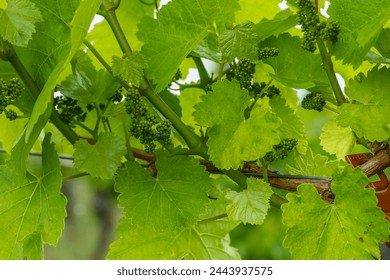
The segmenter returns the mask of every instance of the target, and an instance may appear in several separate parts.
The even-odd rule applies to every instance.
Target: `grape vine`
[[[4,28],[0,28],[0,152],[8,154],[1,157],[0,176],[0,227],[8,230],[0,232],[0,259],[42,259],[65,246],[54,247],[60,242],[69,242],[68,234],[61,233],[81,223],[73,224],[72,205],[79,192],[66,186],[81,177],[90,177],[94,185],[90,189],[97,198],[94,220],[99,220],[105,230],[116,230],[116,239],[103,234],[93,257],[112,259],[227,259],[252,258],[335,259],[380,259],[390,236],[390,182],[388,178],[390,165],[389,100],[389,2],[385,0],[359,1],[341,0],[329,2],[329,7],[315,0],[288,1],[284,11],[272,1],[262,6],[247,0],[173,0],[158,8],[158,1],[74,0],[71,7],[64,1],[25,1],[9,1],[0,8]],[[103,22],[90,27],[95,15],[103,16]],[[110,222],[110,215],[121,217],[118,224]],[[44,244],[52,244],[51,253],[43,252]],[[254,230],[260,230],[256,239],[251,238]],[[27,161],[30,155],[42,160]]]

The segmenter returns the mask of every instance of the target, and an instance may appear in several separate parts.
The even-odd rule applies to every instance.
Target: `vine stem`
[[[210,222],[222,219],[227,217],[229,216],[225,213],[223,214],[222,214],[215,216],[202,220],[198,221],[198,224]]]
[[[83,173],[79,173],[68,176],[63,177],[63,181],[65,181],[79,178],[84,177],[89,175],[89,173],[85,172],[81,172]]]
[[[335,96],[337,103],[339,106],[347,102],[347,101],[342,91],[336,76],[334,69],[332,60],[330,55],[322,39],[318,38],[317,40],[317,44],[319,49],[322,61],[322,65],[327,75],[331,85],[331,87]]]
[[[199,73],[200,79],[200,83],[201,87],[203,87],[207,85],[209,83],[210,79],[209,75],[201,59],[201,58],[193,56],[192,57],[193,61],[194,61]]]
[[[87,45],[87,47],[93,54],[103,66],[110,74],[113,74],[112,68],[111,67],[100,54],[96,49],[89,41],[85,40],[83,42],[86,47]]]

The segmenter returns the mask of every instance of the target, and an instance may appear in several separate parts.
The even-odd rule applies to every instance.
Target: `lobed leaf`
[[[313,155],[313,151],[309,148],[308,148],[305,155],[300,154],[295,156],[294,162],[286,165],[286,169],[289,174],[296,175],[319,176],[331,177],[334,172],[339,169],[339,162],[335,160],[331,160],[329,161],[328,157],[320,154]]]
[[[296,113],[291,108],[286,105],[286,100],[279,96],[275,96],[271,98],[270,103],[272,110],[282,121],[282,123],[278,130],[279,130],[283,138],[293,138],[298,140],[297,149],[300,154],[305,154],[307,149],[308,143],[307,139],[305,135],[305,129],[304,125],[302,121]]]
[[[343,104],[340,109],[340,114],[336,119],[339,124],[344,127],[349,127],[355,132],[358,137],[363,137],[368,140],[373,141],[384,141],[390,138],[390,121],[385,117],[388,113],[390,109],[390,99],[387,91],[388,85],[388,79],[390,74],[390,70],[386,68],[374,68],[368,72],[366,77],[362,74],[358,75],[355,79],[350,81],[347,88],[345,89],[346,93],[349,97],[358,101],[356,104]]]
[[[261,225],[264,221],[268,210],[270,206],[269,200],[273,192],[269,184],[264,181],[254,178],[247,178],[248,188],[240,192],[230,191],[225,195],[225,199],[227,200],[226,211],[230,219],[234,221],[240,221],[245,224],[247,223]]]
[[[136,87],[139,87],[141,81],[143,77],[143,73],[144,69],[148,66],[142,54],[138,52],[133,52],[130,57],[122,58],[115,56],[114,55],[112,59],[113,63],[112,69],[114,76],[119,76],[127,82],[132,84]]]
[[[333,1],[329,7],[328,12],[332,19],[338,21],[340,25],[340,33],[338,37],[338,40],[334,47],[334,53],[338,59],[343,60],[342,62],[352,64],[356,68],[361,64],[364,58],[372,46],[375,45],[382,28],[390,18],[390,2],[386,0],[376,0],[368,1],[360,0],[356,1],[342,0],[337,1]]]
[[[36,32],[35,23],[42,21],[42,16],[39,9],[37,7],[32,1],[28,0],[7,0],[8,5],[4,10],[0,8],[0,34],[3,39],[7,41],[16,46],[27,47],[28,43],[32,38],[32,34]]]
[[[185,226],[192,225],[196,220],[205,210],[208,202],[207,193],[210,187],[210,179],[202,166],[200,166],[198,161],[192,158],[181,156],[168,157],[165,153],[159,152],[156,159],[157,177],[154,177],[136,162],[129,162],[125,169],[119,170],[115,186],[116,190],[122,194],[119,197],[119,205],[124,208],[124,219],[134,226],[143,227],[150,227],[160,230],[172,229]]]
[[[114,175],[121,162],[121,158],[126,153],[126,148],[122,139],[114,134],[107,132],[105,132],[100,134],[96,143],[91,145],[87,140],[83,139],[76,142],[74,156],[74,164],[77,169],[81,171],[88,172],[91,176],[106,179],[111,179]]]
[[[57,153],[54,148],[54,144],[50,143],[50,135],[47,135],[42,144],[42,175],[38,177],[29,174],[25,178],[25,174],[14,169],[12,165],[0,166],[0,234],[2,237],[0,241],[0,259],[42,258],[42,253],[43,243],[47,243],[52,245],[56,245],[63,229],[66,212],[65,208],[66,200],[60,191],[62,185],[60,164]]]
[[[250,104],[250,99],[246,90],[241,90],[237,81],[232,81],[224,80],[213,85],[213,91],[202,97],[202,102],[196,105],[194,115],[196,120],[200,125],[208,127],[208,134],[209,138],[207,144],[211,161],[219,168],[236,169],[245,161],[255,160],[264,156],[267,152],[271,150],[273,145],[277,144],[280,140],[276,130],[280,127],[281,123],[279,118],[271,112],[267,104],[262,104],[265,106],[257,106],[252,110],[250,118],[245,119],[244,112]]]
[[[283,222],[287,228],[287,234],[283,245],[290,249],[294,259],[375,259],[381,258],[378,243],[387,241],[390,233],[390,223],[385,219],[385,215],[377,205],[377,200],[373,189],[364,187],[369,181],[360,170],[353,170],[348,166],[340,173],[335,173],[331,191],[335,194],[334,204],[330,204],[324,201],[313,186],[306,184],[299,186],[296,194],[290,193],[285,197],[290,201],[282,206],[283,214]]]
[[[84,52],[80,51],[79,54],[74,57],[71,62],[73,67],[73,74],[69,76],[58,86],[58,90],[65,96],[78,100],[85,104],[100,103],[106,103],[107,100],[114,95],[116,91],[119,87],[119,83],[116,82],[114,77],[107,71],[103,69],[96,70],[88,56]]]
[[[351,153],[355,145],[356,139],[354,134],[350,127],[343,127],[339,126],[334,118],[326,123],[322,128],[322,132],[320,136],[320,143],[324,150],[331,154],[335,154],[338,159],[344,159],[346,155]]]
[[[187,259],[199,260],[218,259],[240,259],[237,249],[230,246],[230,239],[228,234],[238,223],[230,221],[227,217],[215,220],[206,220],[220,215],[225,212],[225,204],[221,196],[217,196],[222,199],[212,201],[206,204],[205,213],[198,217],[199,221],[180,228],[172,229],[162,229],[158,230],[151,224],[140,227],[133,224],[124,216],[121,220],[117,232],[120,238],[112,243],[107,258],[112,259]]]
[[[248,59],[252,61],[258,61],[258,56],[257,52],[258,48],[257,45],[259,41],[259,37],[255,31],[255,25],[251,22],[247,21],[236,26],[232,29],[228,29],[223,32],[218,38],[219,47],[220,47],[223,58],[227,61],[232,61],[236,58],[240,59],[244,58]]]
[[[279,56],[263,60],[263,62],[272,66],[274,73],[271,73],[272,78],[289,87],[296,88],[301,88],[305,89],[313,87],[329,87],[329,82],[325,72],[321,66],[322,62],[319,54],[314,54],[306,51],[301,48],[301,42],[299,37],[295,36],[294,37],[287,33],[283,33],[277,37],[273,36],[263,41],[261,45],[263,47],[275,47],[279,49]]]

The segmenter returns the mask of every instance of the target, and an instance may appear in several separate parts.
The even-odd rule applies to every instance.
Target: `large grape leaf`
[[[42,21],[42,17],[40,12],[34,3],[29,0],[7,0],[8,5],[4,10],[0,8],[0,34],[4,40],[6,40],[12,44],[18,46],[22,47],[26,47],[28,43],[32,38],[32,34],[36,31],[35,27],[35,23]]]
[[[121,162],[121,157],[125,155],[126,149],[124,142],[121,138],[109,132],[105,132],[100,134],[96,143],[92,144],[88,143],[88,141],[84,139],[77,141],[75,145],[74,160],[74,165],[78,170],[88,172],[91,176],[106,179],[112,178]]]
[[[281,125],[280,119],[270,111],[269,105],[265,102],[260,106],[254,106],[249,119],[245,119],[244,112],[251,102],[247,90],[241,90],[237,81],[232,81],[224,80],[213,85],[213,91],[202,97],[202,102],[196,105],[194,115],[196,120],[200,125],[208,127],[208,134],[209,138],[207,144],[209,151],[210,159],[217,167],[229,169],[232,168],[236,169],[245,161],[255,160],[264,156],[266,152],[270,151],[273,145],[277,144],[280,140],[276,131]]]
[[[340,114],[337,118],[337,122],[344,127],[349,127],[355,132],[358,137],[363,137],[371,141],[383,141],[390,138],[390,120],[386,117],[390,109],[390,97],[387,90],[390,74],[390,70],[386,68],[375,68],[368,72],[366,77],[362,74],[358,75],[355,79],[350,81],[345,91],[348,96],[353,99],[358,101],[360,101],[354,104],[343,104],[340,109]]]
[[[322,132],[320,138],[320,143],[324,150],[331,154],[335,154],[338,159],[344,159],[345,156],[351,152],[355,145],[356,139],[354,134],[350,127],[343,127],[339,126],[334,118],[330,119],[322,128]]]
[[[118,171],[118,175],[116,178],[115,190],[121,193],[119,197],[119,205],[124,208],[124,216],[133,226],[144,227],[150,226],[159,230],[172,229],[193,224],[200,215],[205,212],[208,201],[207,194],[211,183],[208,175],[198,161],[192,158],[181,156],[168,157],[165,153],[159,152],[155,163],[157,170],[157,177],[155,177],[135,162],[128,162],[126,168]]]
[[[230,191],[225,195],[225,199],[227,200],[226,211],[230,219],[234,221],[240,221],[245,224],[247,223],[261,225],[264,221],[268,210],[270,206],[269,199],[273,193],[273,192],[269,184],[262,180],[254,178],[248,178],[247,181],[248,185],[247,189],[240,192]]]
[[[227,61],[232,61],[236,58],[240,59],[242,58],[246,58],[252,61],[258,60],[258,56],[257,52],[258,48],[257,45],[260,40],[255,30],[255,25],[251,22],[247,21],[236,26],[232,29],[226,29],[218,38],[218,40],[222,55]]]
[[[359,169],[353,170],[348,166],[340,173],[335,174],[332,184],[332,191],[335,195],[334,203],[330,204],[322,200],[316,189],[312,186],[307,184],[299,186],[297,193],[290,193],[285,197],[290,201],[282,206],[283,214],[283,222],[287,228],[287,234],[283,245],[290,249],[294,259],[366,259],[381,258],[378,243],[387,241],[390,233],[390,223],[385,218],[385,214],[377,205],[377,200],[373,189],[365,187],[369,180]]]
[[[340,0],[336,1],[332,1],[330,6],[328,12],[332,19],[338,21],[340,25],[340,33],[338,37],[338,40],[334,47],[334,52],[337,58],[342,60],[346,63],[352,64],[356,68],[361,64],[365,56],[369,50],[375,43],[383,27],[390,18],[390,2],[387,0],[373,0],[369,1],[361,0],[354,1],[344,0]]]
[[[179,66],[188,54],[207,36],[210,26],[214,24],[219,26],[234,19],[234,13],[238,8],[236,0],[230,0],[226,1],[218,0],[199,0],[195,1],[191,0],[173,0],[159,10],[157,14],[157,19],[149,18],[144,18],[140,23],[138,36],[144,43],[142,49],[142,53],[147,59],[149,66],[146,72],[149,79],[153,80],[156,87],[156,92],[160,92],[169,85]]]
[[[62,185],[60,163],[54,147],[54,144],[50,143],[50,135],[47,135],[42,144],[42,175],[36,177],[30,174],[26,178],[24,173],[19,172],[10,164],[0,167],[0,256],[1,259],[12,259],[35,258],[42,256],[42,250],[43,242],[56,245],[64,226],[66,198],[59,192]]]
[[[319,54],[315,54],[302,50],[300,38],[296,36],[292,37],[289,33],[284,33],[276,37],[271,37],[262,42],[261,47],[277,47],[279,50],[279,56],[262,60],[267,64],[271,65],[275,72],[270,74],[274,79],[289,87],[296,88],[305,88],[305,89],[317,86],[320,87],[325,87],[330,85],[325,72],[321,66],[322,62]]]
[[[280,131],[283,138],[294,138],[298,140],[297,149],[300,154],[305,154],[308,144],[307,140],[305,136],[305,128],[303,123],[301,119],[294,112],[291,108],[286,105],[286,100],[279,96],[275,96],[271,98],[270,103],[273,112],[282,120],[282,124],[278,130]]]
[[[239,259],[240,257],[237,250],[229,245],[230,239],[228,233],[239,223],[230,221],[227,217],[219,219],[207,220],[225,213],[225,205],[222,196],[218,195],[222,199],[214,200],[207,204],[207,210],[204,214],[200,216],[198,222],[181,228],[173,229],[158,230],[151,224],[141,228],[134,226],[124,215],[116,233],[121,237],[111,245],[107,259],[166,259],[193,259],[197,260],[216,259]]]

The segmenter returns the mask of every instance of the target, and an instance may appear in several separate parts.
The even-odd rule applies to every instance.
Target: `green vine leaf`
[[[279,129],[282,138],[293,138],[299,140],[296,148],[299,153],[305,154],[308,146],[308,142],[305,133],[305,129],[304,125],[302,121],[297,114],[295,114],[294,110],[286,105],[286,100],[279,96],[273,96],[269,102],[273,112],[282,120],[282,124]]]
[[[334,118],[325,123],[325,124],[322,128],[322,132],[320,136],[320,142],[323,149],[331,154],[335,154],[338,159],[344,159],[346,155],[351,153],[355,145],[356,139],[354,134],[350,127],[343,127],[339,126]]]
[[[110,97],[114,95],[116,91],[119,87],[119,83],[115,81],[115,78],[107,71],[103,69],[96,70],[87,54],[81,51],[79,51],[77,55],[72,60],[73,74],[69,76],[58,86],[58,90],[64,95],[80,101],[86,104],[97,103],[105,103]]]
[[[285,9],[276,14],[274,18],[270,20],[266,18],[262,19],[255,27],[257,33],[261,41],[271,36],[277,36],[283,32],[297,25],[296,15],[294,15],[290,9]]]
[[[328,12],[332,19],[338,21],[340,25],[340,33],[338,37],[338,40],[334,47],[334,52],[337,58],[346,63],[352,64],[356,68],[360,65],[371,47],[374,45],[383,27],[390,18],[390,2],[386,0],[358,1],[341,0],[339,1],[333,1],[329,7]]]
[[[199,216],[205,211],[208,201],[207,192],[210,187],[210,180],[208,175],[195,159],[181,156],[168,157],[166,153],[158,152],[156,161],[157,177],[154,177],[137,163],[133,162],[129,162],[126,168],[118,171],[115,187],[117,191],[121,193],[119,197],[119,205],[124,208],[124,219],[134,225],[141,227],[152,225],[158,230],[172,229],[193,224]]]
[[[77,169],[88,173],[94,177],[105,179],[111,179],[114,175],[121,162],[121,158],[126,153],[126,148],[122,139],[114,134],[107,132],[105,132],[100,134],[96,143],[91,145],[87,140],[83,139],[76,142],[74,155],[74,164]]]
[[[201,0],[197,1],[187,0],[177,1],[174,0],[163,6],[157,13],[157,19],[149,18],[145,18],[140,22],[138,36],[144,43],[142,49],[142,53],[147,60],[149,67],[146,72],[148,77],[156,84],[155,91],[159,92],[166,88],[170,83],[181,63],[194,48],[207,36],[210,25],[215,24],[218,26],[223,25],[228,21],[234,20],[234,12],[239,8],[236,0],[223,1],[219,0]]]
[[[228,215],[231,220],[236,221],[240,221],[245,224],[249,223],[259,225],[263,223],[266,217],[269,206],[270,208],[269,199],[273,193],[273,192],[269,184],[262,180],[254,178],[247,178],[248,188],[240,192],[230,191],[224,196],[227,201],[226,210]]]
[[[62,185],[60,163],[53,143],[50,143],[50,135],[47,134],[42,144],[42,175],[38,177],[29,174],[26,175],[14,169],[12,165],[0,166],[0,233],[1,237],[0,244],[0,259],[9,259],[38,258],[42,256],[43,242],[53,245],[56,245],[63,229],[66,212],[65,208],[66,200],[60,191]]]
[[[227,217],[210,221],[206,220],[218,216],[225,212],[225,203],[222,196],[217,196],[222,199],[212,201],[206,204],[206,211],[199,218],[198,222],[188,226],[172,229],[157,230],[152,224],[136,227],[132,224],[130,219],[126,219],[125,214],[120,223],[117,233],[120,238],[111,244],[107,259],[173,259],[178,260],[182,259],[191,260],[212,260],[219,259],[223,260],[236,259],[240,259],[240,256],[236,248],[230,246],[229,232],[239,224],[231,221]]]
[[[276,144],[280,141],[277,131],[281,124],[280,119],[270,111],[268,104],[261,104],[265,106],[256,106],[252,111],[249,119],[245,119],[244,112],[250,104],[249,93],[245,90],[241,90],[237,81],[232,81],[224,80],[213,85],[213,91],[202,97],[202,102],[196,105],[194,115],[197,122],[201,125],[209,128],[208,131],[209,140],[207,142],[211,161],[218,167],[228,169],[232,168],[236,169],[245,161],[255,160],[264,156]],[[224,108],[220,110],[215,114],[216,108]]]
[[[236,58],[240,59],[242,58],[246,58],[252,61],[258,61],[258,56],[257,52],[258,48],[257,45],[259,41],[259,38],[255,30],[255,25],[251,22],[247,21],[236,26],[232,29],[228,29],[223,32],[218,38],[218,42],[222,53],[223,58],[227,61],[232,61]]]
[[[296,175],[319,176],[331,177],[334,172],[340,168],[340,164],[339,161],[333,160],[329,161],[328,157],[320,154],[313,155],[313,151],[309,148],[308,148],[305,155],[300,154],[296,154],[294,160],[291,164],[286,164],[286,169],[289,174]]]
[[[350,81],[345,91],[348,96],[353,99],[360,102],[356,104],[343,104],[340,109],[340,114],[337,118],[337,123],[344,127],[349,127],[355,132],[358,137],[363,137],[368,140],[373,141],[385,141],[390,138],[390,122],[388,118],[384,118],[388,113],[390,109],[390,98],[387,91],[390,72],[390,70],[385,68],[374,68],[368,72],[366,77],[362,74],[358,75],[355,79]]]
[[[221,235],[212,231],[202,231],[195,227],[191,227],[178,230],[173,230],[157,231],[148,228],[136,229],[130,229],[126,231],[126,236],[114,242],[111,246],[107,259],[140,260],[140,259],[159,260],[168,260],[173,259],[178,260],[182,259],[191,260],[219,260],[240,259],[237,249],[230,247],[230,239],[228,235]]]
[[[332,183],[332,191],[335,195],[334,203],[330,204],[321,199],[315,188],[307,184],[299,186],[296,194],[290,193],[285,197],[290,201],[282,206],[283,214],[283,222],[287,228],[287,234],[283,245],[291,250],[293,259],[369,259],[380,258],[378,243],[387,241],[390,233],[390,223],[385,219],[385,215],[377,205],[377,200],[373,189],[365,187],[369,179],[358,169],[354,170],[350,167],[346,167],[343,172],[334,174],[334,179]]]
[[[209,33],[194,49],[191,53],[192,56],[205,58],[218,63],[225,63],[226,61],[223,57],[219,46],[218,37],[215,33]]]
[[[138,52],[133,52],[129,57],[121,58],[113,55],[112,61],[113,59],[113,64],[112,68],[114,76],[119,76],[127,82],[132,84],[137,87],[139,87],[141,79],[143,78],[143,73],[144,69],[148,66],[142,54]]]
[[[4,10],[0,8],[0,34],[4,40],[6,40],[15,46],[26,47],[32,38],[32,34],[36,32],[35,23],[42,21],[42,16],[39,9],[37,7],[32,1],[28,0],[7,0],[8,5]]]
[[[319,54],[313,54],[302,49],[301,46],[301,42],[299,37],[295,36],[294,37],[287,33],[283,33],[277,37],[272,36],[262,42],[261,47],[275,47],[279,49],[279,56],[263,60],[263,62],[272,66],[274,73],[270,73],[271,77],[288,87],[305,89],[315,87],[329,87],[329,82],[325,72],[321,66],[322,62]]]

